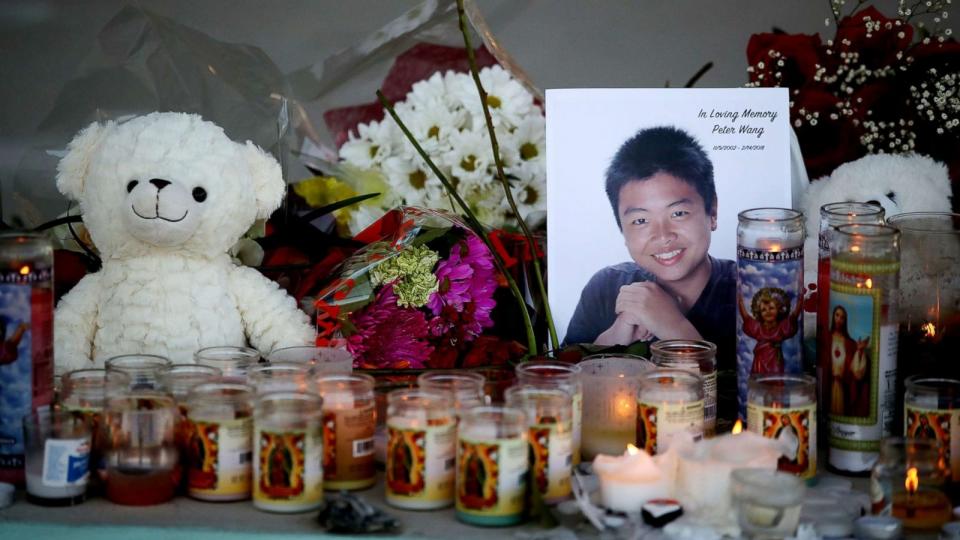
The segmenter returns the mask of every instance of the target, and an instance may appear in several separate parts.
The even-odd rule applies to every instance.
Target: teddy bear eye
[[[204,189],[200,187],[193,188],[192,195],[196,202],[204,202],[207,197],[207,193]]]
[[[137,185],[139,180],[132,180],[127,184],[126,189],[129,194]]]

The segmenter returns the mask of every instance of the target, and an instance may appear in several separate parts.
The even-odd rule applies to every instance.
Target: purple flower
[[[417,309],[398,307],[392,284],[385,284],[377,294],[373,302],[352,316],[351,320],[356,329],[355,333],[347,338],[347,348],[358,359],[360,367],[369,369],[388,368],[396,369],[423,368],[433,351],[433,346],[427,341],[429,329],[425,314]]]
[[[492,256],[482,240],[472,233],[468,233],[466,239],[454,245],[448,258],[439,263],[436,273],[440,287],[431,297],[427,304],[434,316],[429,323],[431,336],[440,337],[452,331],[456,334],[450,339],[468,342],[480,335],[484,329],[493,326],[491,313],[495,305],[493,295],[498,285]]]

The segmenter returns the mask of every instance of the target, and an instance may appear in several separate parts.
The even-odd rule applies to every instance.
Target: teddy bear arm
[[[98,299],[101,295],[100,276],[96,274],[89,274],[80,280],[76,286],[62,297],[56,308],[54,320],[55,332],[55,373],[59,375],[71,370],[95,367],[93,363],[93,355],[94,339],[97,325]]]
[[[243,322],[244,330],[251,345],[265,354],[279,347],[309,345],[315,341],[315,331],[306,314],[297,307],[295,300],[275,283],[253,269],[240,267],[234,271],[231,285]]]

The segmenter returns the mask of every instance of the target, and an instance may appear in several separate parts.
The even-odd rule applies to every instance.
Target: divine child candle
[[[929,439],[939,442],[944,459],[950,471],[950,477],[954,483],[960,482],[960,380],[948,378],[930,377],[917,375],[907,379],[905,383],[906,391],[904,401],[904,437],[912,439]]]
[[[667,450],[674,436],[680,433],[687,433],[695,440],[699,440],[703,437],[704,413],[704,395],[702,377],[688,370],[668,369],[659,368],[646,372],[641,376],[637,408],[636,446],[652,455]]]
[[[54,396],[53,321],[54,298],[53,289],[53,249],[49,240],[40,233],[0,233],[0,334],[2,341],[0,352],[0,385],[3,395],[0,405],[0,465],[0,482],[23,483],[25,458],[21,422],[24,416],[34,412],[48,412]]]
[[[773,208],[758,208],[740,212],[737,233],[737,357],[738,395],[739,413],[742,418],[746,414],[747,384],[750,376],[756,374],[800,373],[802,369],[802,323],[800,319],[802,307],[804,222],[802,213],[791,209]]]
[[[399,508],[421,510],[443,508],[454,503],[456,441],[457,425],[450,393],[421,389],[399,389],[388,394],[387,423],[388,437],[386,457],[386,499],[389,504]]]
[[[307,512],[319,508],[323,503],[323,471],[322,398],[316,394],[284,391],[264,394],[257,397],[254,411],[253,502],[255,507],[262,510],[281,513]]]
[[[505,398],[507,406],[522,410],[526,415],[528,426],[528,439],[532,461],[530,464],[532,485],[535,496],[550,505],[569,498],[572,492],[571,482],[572,460],[572,396],[563,390],[525,385],[519,385],[506,389]]]
[[[529,469],[527,436],[528,428],[525,413],[512,407],[484,406],[468,410],[461,417],[458,432],[456,491],[456,516],[458,520],[474,525],[489,526],[504,526],[518,524],[523,520],[527,475]]]
[[[855,473],[869,471],[878,455],[881,439],[892,435],[896,424],[897,318],[897,291],[899,275],[899,230],[883,225],[843,225],[833,230],[831,242],[830,321],[828,345],[830,357],[829,465],[837,470]]]
[[[374,448],[374,434],[376,427],[374,378],[364,374],[327,374],[316,378],[315,383],[323,400],[323,452],[324,488],[329,490],[362,489],[372,486],[376,480]]]
[[[805,478],[812,478],[816,473],[817,451],[817,424],[816,379],[806,375],[755,375],[749,380],[747,415],[747,425],[749,430],[770,439],[775,439],[782,443],[784,454],[778,461],[778,468],[782,471],[792,473]]]
[[[253,392],[249,386],[235,383],[214,383],[199,384],[191,390],[187,399],[188,406],[187,483],[189,496],[199,499],[211,501],[235,501],[249,498],[251,491],[251,476],[253,413]]]
[[[573,419],[573,464],[578,465],[581,460],[582,421],[583,403],[583,388],[581,378],[581,369],[579,365],[553,361],[527,361],[518,365],[515,370],[518,383],[540,386],[555,386],[566,391],[572,395]]]
[[[830,391],[828,384],[831,363],[829,352],[829,339],[830,317],[829,313],[830,283],[830,234],[835,227],[847,224],[884,224],[885,211],[882,206],[874,203],[852,202],[835,202],[823,205],[820,209],[818,270],[817,275],[817,294],[818,302],[816,318],[817,324],[817,358],[818,402],[824,413],[830,409],[829,399]]]
[[[699,340],[685,340],[675,339],[658,341],[651,344],[650,349],[653,362],[660,367],[692,370],[700,375],[703,379],[705,400],[704,409],[704,435],[711,438],[716,432],[717,402],[717,388],[716,345],[707,341]]]

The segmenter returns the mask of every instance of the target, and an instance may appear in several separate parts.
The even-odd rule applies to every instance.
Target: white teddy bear
[[[257,219],[265,219],[279,207],[286,189],[278,162],[248,140],[244,145],[231,141],[220,127],[190,113],[154,113],[121,122],[93,123],[74,137],[58,167],[57,186],[63,194],[79,202],[84,222],[103,260],[102,270],[84,277],[60,302],[55,312],[55,364],[57,373],[79,368],[102,367],[106,359],[117,354],[150,353],[163,355],[178,363],[192,363],[194,353],[201,347],[250,344],[265,354],[276,347],[311,344],[316,333],[293,299],[255,269],[235,265],[227,252]]]
[[[951,183],[946,166],[928,157],[914,154],[874,154],[844,164],[836,168],[831,175],[811,182],[801,199],[801,207],[806,217],[805,270],[805,280],[808,284],[817,282],[818,243],[821,205],[834,202],[874,202],[884,207],[886,217],[909,212],[950,212]],[[815,334],[815,318],[809,315],[805,320],[804,334],[810,336]]]

